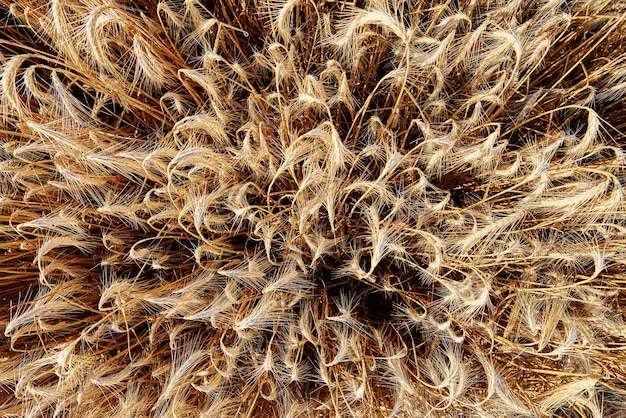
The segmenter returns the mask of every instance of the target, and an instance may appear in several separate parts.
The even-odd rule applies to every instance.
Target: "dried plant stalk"
[[[617,0],[310,1],[166,1],[0,0],[0,297],[0,415],[8,417],[82,416],[87,417],[279,417],[622,416],[626,413],[626,320],[626,222],[625,193],[626,1]]]

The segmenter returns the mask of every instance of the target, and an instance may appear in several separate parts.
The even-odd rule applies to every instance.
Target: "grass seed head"
[[[379,1],[223,1],[211,8],[198,1],[0,0],[0,178],[0,416],[21,416],[247,416],[623,416],[626,396],[623,380],[626,235],[625,178],[626,6],[623,1]]]

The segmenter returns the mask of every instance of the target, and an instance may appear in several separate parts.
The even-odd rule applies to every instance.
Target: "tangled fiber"
[[[626,7],[625,0],[486,0],[236,1],[0,0],[0,331],[0,414],[4,417],[453,417],[542,416],[593,417],[626,416],[626,232],[625,183]]]

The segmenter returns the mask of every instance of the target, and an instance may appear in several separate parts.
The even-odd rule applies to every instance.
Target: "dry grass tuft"
[[[626,221],[625,194],[626,1],[619,0],[304,1],[221,1],[211,6],[199,1],[0,0],[0,298],[0,414],[4,417],[218,417],[537,416],[620,417],[626,415]]]

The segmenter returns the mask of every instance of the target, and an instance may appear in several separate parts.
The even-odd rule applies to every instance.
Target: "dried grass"
[[[626,412],[626,237],[625,178],[626,5],[624,1],[467,0],[461,1],[221,1],[209,7],[198,1],[0,1],[0,177],[0,399],[0,415],[7,417],[67,417],[438,416],[623,416]]]

